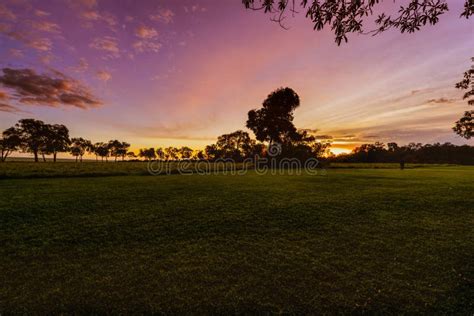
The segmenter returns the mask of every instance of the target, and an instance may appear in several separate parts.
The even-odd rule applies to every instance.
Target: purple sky
[[[451,130],[452,125],[469,106],[461,100],[462,92],[453,87],[470,65],[470,57],[474,56],[474,21],[459,18],[464,1],[449,1],[450,12],[442,16],[438,25],[425,27],[420,33],[406,35],[392,30],[376,37],[361,35],[350,36],[349,43],[338,47],[329,29],[317,33],[302,13],[285,21],[290,30],[284,30],[261,12],[246,11],[239,0],[138,0],[1,0],[0,5],[0,61],[2,68],[31,68],[38,74],[59,72],[100,101],[100,105],[79,107],[75,104],[42,104],[19,102],[9,89],[0,86],[0,128],[5,129],[21,118],[32,117],[51,123],[64,123],[70,128],[71,136],[87,137],[95,142],[117,138],[132,143],[133,147],[181,145],[200,148],[214,141],[218,135],[244,128],[248,110],[259,107],[268,93],[281,86],[289,86],[299,94],[302,102],[295,114],[295,125],[300,128],[313,129],[318,136],[330,136],[337,151],[365,142],[383,141],[412,142],[434,142],[473,143],[455,136]],[[391,12],[407,1],[385,1],[380,8]]]

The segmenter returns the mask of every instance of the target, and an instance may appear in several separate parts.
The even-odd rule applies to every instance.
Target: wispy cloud
[[[444,104],[452,103],[456,101],[456,99],[450,99],[442,97],[441,98],[433,99],[428,100],[427,103]]]
[[[161,22],[167,24],[171,23],[173,21],[174,13],[172,10],[168,9],[159,9],[157,13],[149,16],[150,20],[155,21]]]
[[[96,75],[98,79],[105,82],[109,81],[112,77],[111,73],[104,70],[100,70],[98,71],[97,71]]]
[[[32,27],[36,30],[44,32],[53,33],[60,33],[61,31],[59,25],[55,23],[47,21],[33,21],[32,23]]]
[[[110,36],[107,36],[103,37],[99,37],[95,38],[89,46],[92,48],[99,50],[104,51],[108,53],[106,57],[117,58],[120,56],[120,50],[118,46],[118,42],[116,38]]]
[[[25,112],[16,107],[12,106],[8,104],[2,103],[0,103],[0,112],[15,113],[22,113]]]
[[[141,40],[143,41],[137,41],[134,43],[133,44],[133,48],[134,48],[136,52],[142,53],[147,52],[151,52],[158,53],[162,45],[159,43],[158,43],[147,41]]]
[[[158,37],[158,32],[153,28],[142,25],[138,27],[137,27],[135,31],[135,35],[140,38],[143,39],[153,39],[157,37]]]
[[[11,56],[16,58],[20,58],[24,57],[24,53],[22,50],[18,49],[15,49],[13,48],[9,50],[10,57]]]
[[[10,21],[16,20],[17,16],[9,9],[4,5],[2,4],[0,4],[0,18],[3,19],[8,20],[12,20]]]

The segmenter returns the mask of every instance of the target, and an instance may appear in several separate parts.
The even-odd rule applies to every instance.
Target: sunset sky
[[[19,100],[12,89],[0,86],[0,129],[6,129],[22,118],[37,118],[49,123],[62,123],[69,127],[71,136],[82,136],[95,142],[116,139],[130,142],[133,148],[187,145],[194,148],[201,148],[215,141],[218,135],[244,128],[249,109],[258,108],[270,91],[283,86],[292,87],[301,97],[301,106],[295,111],[295,126],[311,130],[322,139],[332,139],[336,153],[364,142],[384,141],[431,143],[435,142],[474,143],[455,136],[450,127],[469,108],[454,85],[471,65],[470,59],[474,54],[474,22],[460,17],[463,0],[448,1],[450,12],[442,16],[439,23],[414,34],[401,34],[397,31],[390,31],[378,36],[352,35],[349,42],[338,47],[330,30],[313,31],[311,23],[301,13],[284,21],[290,30],[284,30],[261,12],[246,11],[240,0],[37,0],[1,0],[0,6],[0,68],[31,69],[37,74],[54,74],[70,82],[82,97],[61,102],[30,100]],[[379,8],[393,13],[404,1],[385,1]]]

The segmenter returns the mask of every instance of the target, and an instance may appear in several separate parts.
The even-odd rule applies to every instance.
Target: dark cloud
[[[452,103],[456,101],[455,99],[448,99],[443,97],[441,98],[435,99],[431,99],[426,102],[429,103],[434,103],[439,104]]]
[[[7,104],[1,103],[0,104],[0,112],[15,113],[22,113],[23,111],[13,106]]]
[[[315,139],[320,140],[329,140],[333,139],[333,136],[331,135],[314,135]]]
[[[320,131],[318,130],[320,129],[314,129],[306,128],[302,128],[304,129],[299,129],[299,131],[303,132],[307,132],[309,134],[314,134]]]
[[[62,73],[55,71],[51,74],[37,74],[33,69],[19,69],[3,68],[3,76],[0,76],[0,84],[14,91],[13,97],[17,101],[24,104],[43,105],[55,107],[63,105],[68,106],[72,106],[84,109],[100,106],[101,102],[94,97],[86,88],[80,85],[77,81],[67,77]]]

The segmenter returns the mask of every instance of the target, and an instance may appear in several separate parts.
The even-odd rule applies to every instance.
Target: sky
[[[299,94],[302,103],[295,113],[295,126],[309,130],[320,139],[332,140],[334,153],[343,152],[363,143],[396,141],[400,144],[446,142],[473,145],[473,141],[462,139],[451,131],[453,124],[469,107],[462,99],[463,92],[453,88],[471,64],[474,53],[474,22],[460,17],[464,0],[448,1],[450,11],[442,16],[436,26],[427,26],[415,34],[401,34],[395,30],[376,36],[353,34],[346,45],[336,46],[331,30],[313,31],[311,22],[301,13],[286,17],[284,29],[262,12],[246,10],[239,0],[3,0],[0,4],[0,66],[11,87],[0,84],[0,129],[6,129],[22,118],[37,118],[49,123],[66,124],[72,137],[85,137],[95,142],[117,139],[131,143],[133,149],[145,147],[188,146],[197,149],[214,142],[219,135],[245,128],[248,111],[260,107],[266,96],[276,88],[289,86]],[[377,10],[393,13],[406,1],[383,1]],[[24,91],[42,87],[40,94],[25,96]],[[12,81],[18,89],[11,89]],[[47,81],[53,77],[59,81]]]

